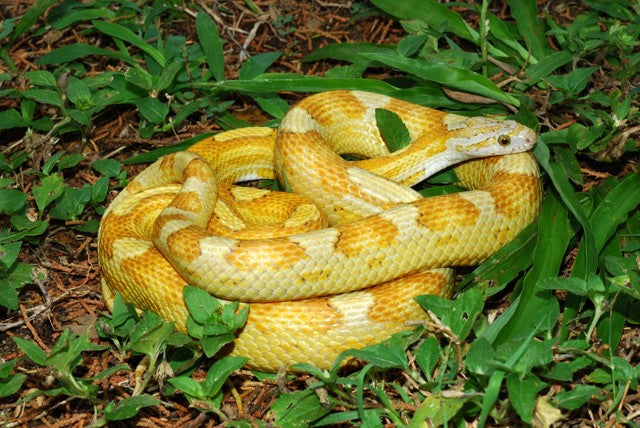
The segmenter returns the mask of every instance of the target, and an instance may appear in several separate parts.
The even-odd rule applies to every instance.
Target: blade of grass
[[[34,26],[37,21],[44,15],[47,10],[57,2],[57,0],[37,0],[35,4],[26,11],[10,36],[7,45],[9,46],[13,45],[13,42]]]
[[[198,11],[196,18],[196,29],[201,46],[205,53],[208,64],[216,81],[224,81],[224,65],[223,44],[216,25],[212,18],[203,11]]]
[[[488,338],[489,334],[495,335],[497,344],[502,343],[519,336],[534,327],[537,320],[532,314],[536,313],[537,309],[544,305],[544,301],[551,298],[551,291],[541,289],[538,285],[541,279],[557,275],[559,269],[562,264],[566,250],[570,240],[574,236],[574,231],[570,225],[567,208],[561,201],[553,190],[549,190],[546,194],[539,220],[538,234],[533,255],[533,265],[524,278],[517,305],[514,311],[510,311],[511,317],[496,336],[494,330],[482,335]],[[486,330],[492,330],[492,325]]]
[[[260,93],[283,92],[319,92],[333,90],[358,90],[376,92],[419,104],[439,108],[447,108],[452,109],[469,108],[470,106],[453,101],[445,96],[441,89],[426,86],[413,88],[400,89],[380,80],[356,78],[327,78],[316,76],[305,76],[281,73],[279,74],[266,74],[258,78],[250,80],[228,80],[216,83],[216,87],[223,90],[235,91],[243,93]]]
[[[95,55],[104,56],[120,60],[130,65],[136,65],[136,62],[130,56],[114,51],[82,43],[78,43],[61,47],[50,52],[37,59],[36,64],[41,65],[55,65],[73,61],[79,58],[90,55]]]
[[[544,33],[537,16],[537,4],[535,0],[508,0],[511,12],[516,22],[518,30],[523,37],[532,56],[537,60],[544,58],[549,53],[549,46]]]
[[[121,25],[109,22],[94,20],[92,22],[97,29],[102,32],[115,38],[126,41],[144,51],[162,67],[165,65],[165,59],[163,54],[146,42],[140,37],[127,28]]]
[[[517,107],[520,103],[516,98],[504,92],[500,89],[489,79],[477,73],[472,72],[468,70],[451,66],[443,63],[433,62],[428,62],[421,60],[386,54],[362,54],[367,58],[375,60],[392,67],[412,74],[422,79],[430,80],[451,88],[480,95],[506,103],[510,104]]]
[[[333,59],[343,61],[352,62],[352,63],[358,60],[358,55],[364,53],[392,53],[396,51],[395,46],[370,43],[340,43],[338,44],[330,44],[324,47],[317,49],[311,53],[302,58],[301,62],[307,62],[316,61],[324,59]]]
[[[549,149],[544,142],[544,133],[536,145],[534,152],[539,163],[548,174],[556,190],[569,210],[582,226],[584,235],[581,245],[584,248],[575,263],[582,263],[586,268],[588,265],[591,272],[595,272],[597,257],[597,252],[595,246],[595,241],[590,221],[572,188],[565,169],[559,164],[555,162],[551,162]],[[578,276],[584,279],[589,272],[577,272],[574,267],[573,276]]]
[[[473,42],[479,45],[479,35],[477,31],[468,25],[464,19],[458,14],[452,11],[442,4],[434,0],[407,0],[403,1],[391,0],[371,0],[374,5],[388,13],[400,19],[418,19],[435,29],[441,28],[444,22],[446,25],[446,29],[456,35]]]
[[[489,25],[489,30],[490,34],[509,47],[518,53],[523,60],[529,60],[530,63],[535,64],[538,60],[530,56],[528,50],[521,45],[512,35],[509,31],[505,23],[493,14],[488,13]]]
[[[551,54],[540,59],[538,63],[527,68],[526,73],[531,85],[538,83],[541,79],[547,76],[557,69],[563,66],[571,61],[573,57],[572,54],[566,51],[559,51]]]

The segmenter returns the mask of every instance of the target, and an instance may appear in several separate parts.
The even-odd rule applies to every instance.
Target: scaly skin
[[[111,306],[115,291],[141,309],[152,309],[184,331],[186,314],[181,290],[187,283],[201,287],[221,299],[238,300],[250,305],[249,321],[235,341],[232,353],[251,357],[250,367],[270,372],[295,362],[310,362],[326,368],[341,351],[373,344],[425,318],[425,313],[412,299],[421,294],[451,295],[453,266],[470,266],[486,260],[535,218],[541,201],[538,168],[529,150],[537,138],[533,131],[515,122],[457,116],[371,93],[352,91],[334,91],[311,96],[290,109],[277,132],[268,128],[247,128],[222,133],[196,144],[188,151],[165,156],[142,172],[114,200],[101,221],[98,245],[105,301]],[[424,199],[409,186],[452,164],[481,156],[492,156],[468,161],[455,168],[459,180],[469,191]],[[389,155],[375,125],[375,108],[393,110],[406,124],[413,143]],[[232,186],[233,182],[277,176],[298,196]],[[348,153],[371,159],[348,163],[338,155]]]

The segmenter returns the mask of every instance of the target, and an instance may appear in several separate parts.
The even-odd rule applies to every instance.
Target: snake
[[[102,293],[108,309],[112,309],[116,293],[140,310],[152,310],[185,333],[188,314],[182,291],[186,285],[202,288],[225,303],[238,301],[249,308],[247,321],[225,353],[250,357],[247,367],[271,373],[303,361],[327,369],[341,352],[382,342],[393,334],[426,322],[428,314],[414,299],[427,293],[449,299],[452,293],[456,267],[478,265],[504,246],[537,217],[542,199],[538,165],[530,150],[538,138],[533,130],[513,120],[455,114],[375,93],[345,89],[312,94],[291,107],[276,127],[248,127],[221,132],[200,141],[188,149],[163,156],[143,170],[113,199],[102,218],[97,236]],[[390,153],[375,118],[381,109],[392,112],[403,122],[411,142]],[[451,166],[461,191],[425,198],[413,187],[439,171]],[[240,183],[276,178],[287,191],[276,191]]]

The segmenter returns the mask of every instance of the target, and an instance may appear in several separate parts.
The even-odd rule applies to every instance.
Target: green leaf
[[[198,382],[191,378],[186,376],[181,376],[168,379],[168,382],[180,390],[184,393],[190,396],[195,398],[202,399],[207,398],[205,393],[201,382]]]
[[[392,153],[408,145],[411,141],[410,134],[401,118],[395,112],[380,108],[376,108],[375,113],[377,125],[383,139],[388,149]]]
[[[431,310],[435,315],[439,317],[443,324],[449,327],[452,331],[460,340],[464,340],[470,332],[473,325],[477,317],[481,312],[483,308],[484,297],[483,292],[479,287],[474,287],[462,293],[453,300],[445,299],[437,296],[429,295],[416,296],[415,300],[426,310]]]
[[[131,418],[137,415],[141,408],[153,406],[160,404],[159,400],[147,394],[143,394],[125,398],[119,401],[112,410],[105,414],[105,419],[109,421],[122,420]]]
[[[81,188],[65,187],[62,195],[60,199],[58,199],[55,205],[50,211],[50,217],[61,220],[74,220],[84,212],[86,204],[91,200],[92,191],[90,185],[85,185]]]
[[[586,68],[578,68],[565,75],[555,75],[544,78],[549,84],[567,92],[573,96],[577,96],[584,90],[592,75],[596,71],[597,67],[588,67]]]
[[[425,425],[425,421],[429,421],[434,426],[451,426],[449,424],[470,398],[446,397],[439,393],[429,395],[424,399],[416,411],[409,425],[410,428],[417,428]]]
[[[304,390],[282,395],[275,400],[271,407],[271,411],[275,419],[275,425],[285,427],[307,427],[314,421],[329,413],[331,409],[333,399],[329,397],[329,404],[326,406],[321,403],[318,397],[313,390]]]
[[[495,365],[494,360],[494,350],[489,341],[483,337],[478,337],[471,345],[465,357],[465,366],[472,372],[481,375],[490,374]]]
[[[513,36],[505,23],[492,13],[488,13],[489,25],[489,31],[496,39],[505,44],[519,54],[522,59],[531,63],[536,63],[536,59],[532,58],[528,50],[519,43]]]
[[[302,58],[301,62],[307,62],[316,61],[324,59],[332,59],[349,62],[354,62],[362,60],[361,53],[383,53],[392,54],[396,52],[396,48],[390,45],[367,43],[340,43],[338,44],[332,44],[319,48]]]
[[[21,92],[22,95],[29,98],[41,103],[53,105],[60,108],[64,105],[61,97],[59,93],[53,90],[45,89],[28,89]]]
[[[556,342],[556,339],[550,339],[543,341],[537,341],[533,340],[527,347],[523,354],[517,361],[513,368],[516,371],[522,376],[529,374],[534,367],[545,366],[549,365],[552,361],[553,355],[552,349]]]
[[[167,104],[163,103],[155,98],[143,98],[136,101],[135,103],[141,115],[146,119],[153,124],[162,124],[169,112],[169,108]]]
[[[590,217],[594,238],[596,248],[599,252],[614,233],[618,226],[627,220],[629,213],[632,213],[640,203],[640,172],[635,172],[620,180],[616,186],[608,192],[593,212]]]
[[[0,306],[2,306],[13,310],[17,310],[19,305],[18,292],[13,284],[6,280],[0,278]]]
[[[116,177],[121,173],[122,167],[121,163],[113,159],[99,159],[101,160],[94,161],[91,165],[93,169],[107,177],[111,178]]]
[[[365,57],[382,63],[386,65],[414,75],[421,79],[430,80],[448,87],[462,91],[480,95],[516,106],[520,104],[516,98],[504,92],[499,88],[489,79],[481,75],[465,69],[438,62],[429,62],[419,59],[405,58],[397,55],[383,54],[361,54]]]
[[[74,24],[81,21],[87,21],[98,18],[104,18],[111,19],[115,17],[114,12],[107,8],[91,8],[93,9],[72,10],[68,12],[59,20],[52,25],[53,28],[57,30],[61,30]]]
[[[147,91],[151,91],[153,88],[153,77],[145,70],[139,67],[130,67],[124,74],[125,80]]]
[[[547,385],[541,381],[534,374],[529,374],[521,379],[516,373],[511,373],[506,376],[506,383],[510,402],[522,420],[527,423],[531,423],[532,416],[535,405],[538,392]]]
[[[70,168],[75,167],[80,161],[84,160],[84,156],[79,153],[72,153],[74,154],[65,155],[61,156],[58,162],[57,166],[59,171]]]
[[[94,205],[97,205],[105,200],[108,192],[109,186],[109,179],[106,177],[100,177],[95,183],[91,185],[91,198],[90,202]]]
[[[31,84],[39,86],[45,86],[54,88],[57,87],[56,77],[51,72],[44,70],[37,70],[35,71],[30,71],[25,73],[25,75]]]
[[[143,313],[139,323],[134,328],[130,336],[131,342],[130,349],[134,352],[147,355],[153,358],[158,355],[158,353],[165,345],[166,339],[173,333],[174,329],[173,323],[167,322],[154,313],[147,311]]]
[[[23,127],[27,126],[27,122],[23,118],[15,109],[8,109],[0,112],[0,130],[13,128],[18,127]]]
[[[53,65],[67,63],[83,57],[91,55],[102,56],[119,60],[133,66],[138,64],[131,57],[122,53],[98,47],[93,45],[81,43],[77,43],[55,49],[38,58],[35,64],[42,65]]]
[[[415,360],[428,380],[431,376],[440,358],[440,354],[441,350],[439,342],[434,336],[429,336],[419,346],[415,353]]]
[[[563,50],[541,57],[538,63],[532,65],[526,69],[526,74],[529,79],[529,83],[533,85],[537,83],[542,79],[550,75],[552,72],[570,62],[573,58],[571,53]]]
[[[467,24],[463,18],[457,13],[452,11],[442,4],[434,0],[407,0],[403,1],[385,0],[372,0],[372,3],[386,12],[400,19],[418,19],[424,22],[430,27],[436,29],[440,29],[444,27],[445,31],[450,31],[458,36],[473,42],[479,45],[479,36],[477,32]]]
[[[537,60],[544,58],[548,53],[550,49],[543,29],[538,18],[537,4],[535,0],[508,0],[509,7],[517,26],[518,30],[523,37],[527,46],[533,57]]]
[[[9,39],[7,46],[12,46],[14,41],[16,40],[30,29],[34,28],[37,21],[45,14],[46,10],[55,4],[58,0],[37,0],[22,16],[21,20],[16,26]]]
[[[146,53],[163,68],[165,65],[165,57],[161,52],[154,48],[137,35],[127,28],[121,25],[114,23],[97,20],[91,21],[98,30],[113,37],[126,41],[137,47]]]
[[[420,34],[418,35],[411,35],[407,36],[400,41],[397,46],[397,53],[402,56],[409,57],[416,53],[428,38],[428,34]]]
[[[566,409],[573,410],[580,408],[592,397],[600,392],[600,388],[592,385],[577,385],[573,390],[561,392],[556,395],[555,400],[558,406]]]
[[[280,57],[282,53],[278,51],[262,53],[253,56],[243,64],[239,72],[238,80],[250,80],[264,73],[269,66],[278,58]]]
[[[349,350],[340,354],[337,360],[342,360],[347,355],[362,359],[380,368],[408,368],[408,363],[405,349],[419,338],[420,331],[404,331],[406,332],[397,333],[393,335],[388,339],[378,344],[376,344],[357,350]]]
[[[27,357],[37,364],[43,366],[47,366],[47,356],[45,352],[37,345],[34,342],[14,336],[13,339],[21,350],[24,352]]]
[[[0,246],[0,267],[4,270],[8,270],[14,263],[17,259],[21,248],[22,242],[20,241],[16,241],[14,242],[8,242]]]
[[[272,95],[255,96],[254,99],[263,110],[272,116],[277,119],[282,119],[282,118],[290,108],[289,104],[281,98],[276,94],[270,94]]]
[[[217,81],[223,81],[225,77],[224,74],[224,64],[223,43],[216,25],[212,18],[206,12],[199,11],[196,16],[196,30],[200,44],[205,53],[208,65],[211,70],[214,77]]]
[[[492,342],[497,338],[499,343],[503,343],[512,338],[521,336],[525,332],[536,327],[539,321],[539,308],[547,308],[551,299],[549,291],[542,293],[538,285],[539,281],[544,278],[556,275],[562,263],[569,240],[573,235],[569,222],[566,208],[558,199],[553,191],[547,191],[544,203],[538,221],[540,225],[536,242],[536,246],[532,255],[533,261],[533,266],[527,273],[523,281],[521,293],[513,304],[501,317],[511,317],[504,326],[500,327],[501,323],[494,322],[482,335]],[[499,330],[499,336],[494,336]],[[553,227],[544,226],[553,224]]]
[[[70,101],[75,105],[81,110],[86,110],[91,108],[94,104],[91,97],[91,93],[89,89],[85,83],[81,80],[71,75],[67,87],[67,95]]]
[[[203,391],[211,397],[215,396],[220,390],[230,374],[243,367],[250,358],[238,357],[224,357],[213,364],[208,371],[203,386]]]
[[[5,376],[0,378],[0,398],[11,396],[19,390],[27,377],[25,374],[16,374],[9,377]]]
[[[61,175],[57,174],[53,174],[43,177],[40,183],[42,184],[34,186],[32,191],[36,205],[38,208],[40,218],[44,210],[47,206],[63,194],[63,179]]]
[[[158,91],[162,91],[170,87],[175,81],[177,73],[183,68],[184,63],[177,61],[171,63],[163,69],[162,73],[159,77],[155,89]]]
[[[213,312],[220,310],[221,306],[220,301],[201,288],[190,286],[185,286],[183,290],[185,303],[191,317],[197,322],[203,324],[209,320]]]
[[[0,213],[11,214],[20,210],[25,206],[27,199],[27,194],[17,190],[13,189],[0,189]]]

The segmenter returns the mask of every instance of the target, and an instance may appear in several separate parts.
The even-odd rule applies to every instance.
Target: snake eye
[[[500,146],[506,147],[506,146],[510,145],[510,136],[508,135],[500,135],[498,138],[498,142]]]

